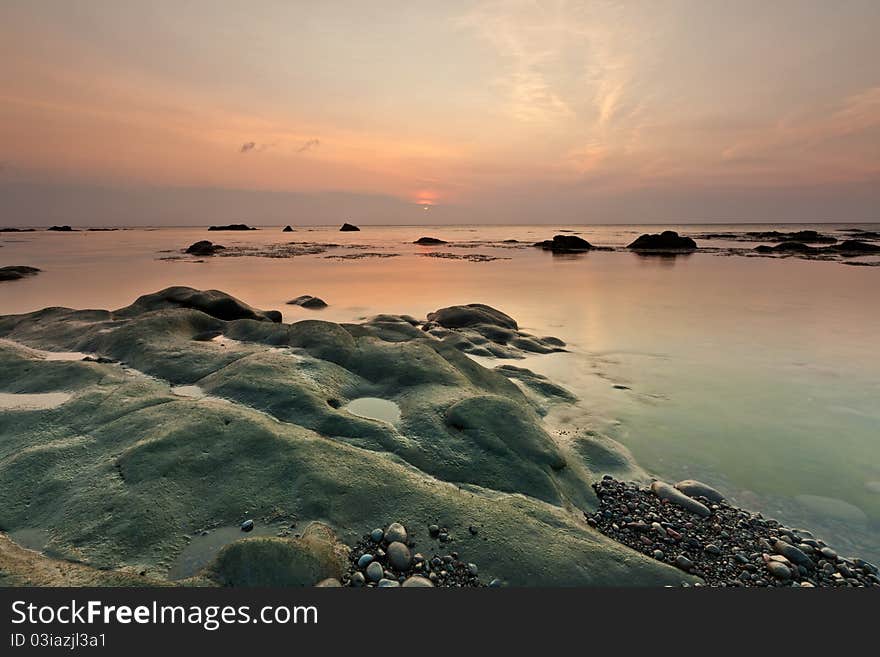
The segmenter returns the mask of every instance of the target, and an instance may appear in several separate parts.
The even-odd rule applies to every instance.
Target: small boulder
[[[225,248],[221,245],[216,245],[207,240],[202,240],[190,245],[185,251],[188,254],[199,256],[213,256],[216,252]]]
[[[245,224],[230,224],[228,225],[223,225],[211,226],[207,229],[210,231],[246,231],[257,230]]]
[[[552,251],[556,253],[577,252],[587,251],[593,248],[593,245],[584,239],[574,235],[555,235],[552,239],[539,242],[533,245],[543,249]]]
[[[341,232],[345,232],[360,231],[359,227],[349,223],[345,223],[341,226],[340,230]]]
[[[302,295],[287,302],[288,305],[296,305],[310,309],[321,309],[326,308],[328,304],[320,298],[309,295]]]
[[[0,267],[0,281],[5,281],[18,280],[26,277],[35,275],[41,271],[40,269],[28,266],[8,266],[4,267]]]
[[[240,528],[242,532],[249,532],[253,530],[255,525],[254,521],[252,519],[248,519],[241,523]]]
[[[399,587],[402,585],[396,580],[383,578],[378,581],[377,588],[394,588]]]
[[[414,244],[421,245],[436,245],[447,244],[447,241],[432,237],[421,237],[415,241],[414,240]]]
[[[381,564],[377,561],[373,561],[366,567],[366,576],[370,581],[377,582],[384,577],[384,571]]]
[[[288,225],[283,228],[282,232],[293,232],[293,228],[289,225]]]
[[[668,230],[658,234],[644,234],[628,245],[627,248],[634,250],[655,251],[689,251],[697,249],[697,245],[694,240],[686,236],[680,236],[677,232]]]

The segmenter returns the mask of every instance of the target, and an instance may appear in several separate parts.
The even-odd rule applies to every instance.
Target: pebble
[[[468,563],[467,565],[467,569],[470,575],[474,576],[478,575],[478,568],[476,564],[472,563]]]
[[[832,549],[828,547],[823,547],[819,551],[822,556],[833,561],[837,561],[838,557],[837,553]]]
[[[814,568],[815,564],[806,554],[796,547],[779,539],[774,545],[774,550],[778,553],[784,556],[793,563],[809,568]]]
[[[702,497],[712,502],[716,503],[724,501],[724,497],[719,491],[708,485],[695,480],[690,479],[681,481],[675,484],[675,488],[690,497]]]
[[[248,519],[241,523],[240,527],[241,531],[245,532],[249,532],[253,530],[255,525],[254,521],[252,519]]]
[[[383,578],[384,574],[384,571],[380,563],[373,561],[366,567],[366,575],[369,580],[376,582]]]
[[[352,574],[351,579],[351,585],[354,587],[360,587],[364,586],[366,580],[364,574],[358,571]]]
[[[404,571],[408,569],[412,562],[412,557],[409,548],[403,543],[395,541],[390,544],[387,549],[387,554],[389,563],[395,570]]]
[[[389,544],[395,542],[400,542],[405,544],[407,541],[407,534],[406,530],[402,524],[395,522],[396,523],[391,523],[384,533],[384,538]]]
[[[428,527],[429,535],[432,537],[436,537],[440,534],[440,529],[438,525],[434,524],[433,524]]]
[[[384,537],[384,533],[381,528],[377,528],[371,531],[371,540],[376,543],[380,543]]]
[[[684,570],[689,571],[693,566],[693,562],[688,558],[680,553],[675,559],[675,565],[680,568]]]
[[[767,563],[767,570],[775,577],[782,580],[787,580],[791,578],[792,574],[788,566],[778,561],[772,561],[772,560]]]
[[[372,562],[374,558],[372,554],[366,553],[361,556],[357,561],[357,565],[359,569],[364,569],[368,564]]]
[[[383,578],[378,581],[377,588],[388,588],[401,587],[401,583],[396,580]]]
[[[651,486],[652,492],[660,498],[687,510],[695,514],[703,517],[707,517],[711,515],[710,509],[700,502],[689,497],[674,487],[664,482],[658,481],[654,481]]]
[[[490,581],[489,586],[491,588],[496,588],[500,587],[504,584],[503,583],[500,579],[495,578]]]
[[[342,583],[338,579],[334,578],[326,578],[316,584],[316,587],[325,588],[331,588],[342,587]]]

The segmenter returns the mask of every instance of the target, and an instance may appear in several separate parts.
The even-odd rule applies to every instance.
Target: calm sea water
[[[282,310],[286,322],[308,317],[351,322],[379,312],[421,315],[448,304],[484,302],[514,316],[525,330],[566,339],[572,352],[529,358],[524,365],[548,375],[575,392],[583,401],[547,417],[552,427],[600,430],[627,445],[644,468],[672,481],[691,476],[709,482],[746,507],[810,529],[840,549],[875,559],[880,558],[880,329],[880,269],[806,260],[730,257],[701,253],[669,259],[606,251],[561,257],[536,249],[481,245],[511,238],[531,243],[568,229],[599,245],[624,245],[640,233],[659,229],[645,226],[456,226],[452,227],[363,227],[362,232],[342,233],[334,228],[300,228],[289,234],[274,226],[247,233],[209,232],[204,228],[135,229],[112,232],[0,234],[0,265],[31,265],[45,270],[34,278],[0,284],[0,315],[59,305],[80,308],[118,308],[145,294],[173,284],[224,290],[255,306]],[[324,253],[287,258],[233,257],[167,260],[200,238],[231,246],[260,246],[293,241],[338,244]],[[686,233],[809,228],[831,233],[847,226],[712,226],[670,227]],[[321,312],[284,304],[302,294],[319,295],[331,305]],[[430,252],[502,257],[489,263],[423,256]],[[452,244],[420,248],[411,242],[424,235],[446,239]],[[363,252],[397,254],[388,258],[340,259],[325,257]],[[705,246],[748,246],[714,240]]]

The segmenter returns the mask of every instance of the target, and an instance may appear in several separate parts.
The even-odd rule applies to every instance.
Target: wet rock
[[[828,247],[828,249],[844,255],[853,255],[876,254],[880,253],[880,245],[873,244],[857,240],[846,240],[838,244]]]
[[[814,230],[805,230],[790,232],[783,232],[775,231],[749,231],[745,233],[746,236],[755,241],[788,242],[819,243],[832,244],[838,241],[836,238],[823,235]]]
[[[696,242],[692,239],[685,236],[680,236],[677,232],[668,230],[658,234],[643,234],[627,246],[628,249],[647,251],[691,251],[698,248]]]
[[[185,253],[198,256],[213,256],[219,251],[225,249],[225,247],[221,245],[216,245],[208,240],[201,240],[190,245],[185,251]]]
[[[723,501],[724,497],[719,491],[708,485],[695,480],[684,480],[675,484],[675,488],[691,498],[702,497],[710,501],[715,503]]]
[[[293,232],[293,228],[289,225],[286,225],[282,231],[283,232]]]
[[[61,232],[74,232],[74,230],[71,226],[67,225],[61,225],[59,226],[52,226],[47,229],[48,231]]]
[[[593,245],[584,239],[574,235],[556,235],[550,240],[546,240],[533,245],[537,247],[559,253],[583,252],[594,248]]]
[[[397,571],[404,571],[408,569],[412,562],[411,552],[407,546],[401,542],[395,541],[390,543],[386,551],[390,565]]]
[[[141,296],[133,304],[114,312],[117,317],[130,317],[156,310],[178,308],[187,308],[200,311],[210,316],[226,321],[241,319],[250,319],[277,323],[281,323],[281,313],[277,311],[262,311],[254,308],[223,292],[216,290],[204,291],[182,286],[168,287],[158,292]]]
[[[364,574],[360,572],[354,572],[351,577],[351,585],[354,587],[361,587],[365,585],[366,581]]]
[[[240,528],[242,532],[249,532],[253,530],[255,525],[254,521],[252,519],[248,519],[241,523]]]
[[[436,245],[447,244],[447,241],[432,237],[421,237],[415,241],[414,240],[414,244],[421,245]]]
[[[359,227],[349,223],[345,223],[341,226],[340,231],[343,232],[347,232],[360,231]]]
[[[440,529],[438,525],[434,524],[433,524],[428,527],[429,535],[432,537],[436,537],[440,534]]]
[[[371,535],[371,540],[376,543],[380,543],[384,537],[384,532],[381,528],[377,528],[372,530]]]
[[[378,581],[377,586],[379,588],[390,588],[401,587],[401,584],[397,580],[385,578],[383,578]]]
[[[358,560],[357,565],[359,569],[363,569],[367,567],[374,559],[373,555],[368,553],[364,553]]]
[[[791,579],[792,573],[790,568],[786,565],[777,561],[771,561],[766,564],[767,569],[770,573],[772,575],[778,579],[783,580],[787,580]]]
[[[320,298],[309,295],[302,295],[287,302],[288,305],[296,305],[310,309],[321,309],[326,308],[328,304]]]
[[[707,517],[711,515],[709,508],[697,501],[691,498],[672,486],[663,482],[656,481],[651,484],[651,490],[661,499],[665,500],[700,516]]]
[[[41,271],[40,269],[28,266],[7,266],[3,267],[0,267],[0,281],[5,281],[18,280],[26,277],[35,275]]]
[[[479,325],[493,326],[514,331],[518,329],[517,322],[511,317],[485,304],[471,304],[442,308],[427,315],[427,320],[449,329],[469,328]]]
[[[819,249],[807,245],[800,242],[783,242],[775,246],[758,245],[754,250],[759,253],[788,253],[807,254],[818,253]]]
[[[693,567],[693,562],[687,557],[681,554],[678,554],[675,559],[675,565],[681,569],[686,571],[690,571]]]
[[[406,544],[407,540],[407,532],[403,525],[397,522],[395,522],[390,524],[385,531],[384,538],[390,544],[396,542]]]
[[[774,545],[774,550],[779,554],[783,556],[793,563],[811,569],[815,567],[814,561],[802,551],[793,545],[778,539]]]

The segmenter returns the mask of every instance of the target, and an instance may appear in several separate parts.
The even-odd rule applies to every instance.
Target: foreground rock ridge
[[[66,395],[43,408],[0,411],[0,530],[10,536],[41,535],[37,551],[24,550],[4,537],[0,542],[0,584],[132,584],[177,583],[306,585],[343,576],[340,546],[355,546],[368,530],[394,520],[410,529],[412,542],[442,557],[454,551],[479,567],[481,577],[514,585],[679,585],[690,576],[613,541],[588,526],[581,512],[598,508],[591,486],[606,471],[629,479],[643,476],[622,447],[601,436],[581,436],[563,446],[545,429],[541,416],[549,404],[571,403],[572,394],[522,367],[485,368],[463,352],[484,346],[487,354],[507,358],[563,348],[561,340],[529,336],[507,315],[481,304],[440,309],[428,321],[383,314],[357,325],[310,319],[284,325],[278,312],[257,309],[222,292],[176,287],[146,295],[118,311],[56,308],[0,318],[1,391],[10,395]],[[400,419],[390,423],[346,411],[348,402],[367,398],[397,405]],[[443,527],[447,545],[432,548],[434,524]],[[203,547],[226,532],[234,538],[221,549]],[[54,359],[51,352],[81,352],[84,360]]]

